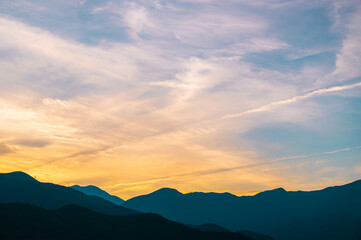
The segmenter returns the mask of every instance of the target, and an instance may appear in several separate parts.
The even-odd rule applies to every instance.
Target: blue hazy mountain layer
[[[84,186],[74,185],[74,186],[69,187],[74,189],[84,193],[84,194],[92,196],[96,196],[102,198],[111,202],[117,205],[123,204],[124,200],[116,196],[112,195],[111,195],[105,191],[97,187],[92,185]]]
[[[341,186],[331,187],[322,190],[306,192],[300,191],[289,192],[281,188],[260,193],[254,196],[244,196],[240,197],[227,193],[204,193],[198,192],[183,194],[174,189],[164,188],[147,195],[139,196],[126,201],[122,206],[145,212],[157,213],[169,219],[187,224],[196,225],[207,223],[213,223],[227,228],[233,231],[239,231],[246,230],[271,236],[279,240],[326,239],[330,240],[337,239],[352,240],[361,239],[361,180]]]

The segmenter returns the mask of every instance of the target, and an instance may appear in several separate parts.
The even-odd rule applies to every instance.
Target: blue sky
[[[361,175],[361,29],[361,4],[355,0],[306,1],[258,0],[232,0],[226,1],[204,0],[170,0],[102,1],[94,0],[44,1],[3,0],[0,4],[0,147],[1,172],[23,170],[44,180],[64,184],[95,184],[124,198],[148,192],[161,187],[174,187],[182,191],[228,191],[238,194],[278,187],[294,190],[311,190],[359,179]]]

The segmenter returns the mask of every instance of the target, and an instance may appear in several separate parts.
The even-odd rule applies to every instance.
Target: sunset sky
[[[226,191],[241,195],[279,187],[291,190],[311,190],[349,182],[361,178],[361,2],[357,0],[224,0],[117,0],[0,0],[0,172],[25,171],[39,180],[65,185],[96,185],[109,192],[125,199],[166,187],[171,187],[183,192],[198,191]]]

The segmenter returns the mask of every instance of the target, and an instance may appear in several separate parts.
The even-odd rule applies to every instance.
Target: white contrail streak
[[[346,90],[361,86],[361,82],[349,85],[337,86],[316,90],[303,95],[296,96],[292,98],[280,101],[278,101],[270,103],[258,108],[248,110],[243,112],[232,114],[225,115],[222,119],[226,119],[240,117],[248,114],[267,111],[279,106],[296,102],[315,96],[325,94],[327,93],[341,91]]]

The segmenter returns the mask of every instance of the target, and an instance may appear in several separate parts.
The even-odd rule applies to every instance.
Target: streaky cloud
[[[297,102],[313,97],[318,95],[322,95],[328,93],[347,90],[355,88],[361,86],[361,82],[357,83],[348,85],[337,86],[326,88],[316,90],[303,95],[296,96],[285,100],[279,101],[277,101],[270,103],[258,108],[252,109],[242,112],[233,114],[229,114],[224,116],[223,119],[226,119],[235,118],[254,113],[263,112],[269,111],[279,106],[280,106]]]
[[[328,155],[349,151],[361,149],[361,145],[357,146],[340,149],[318,153],[301,155],[294,156],[290,156],[279,158],[264,162],[237,166],[225,168],[220,168],[201,171],[189,172],[190,173],[179,174],[171,176],[167,176],[151,178],[132,182],[117,184],[109,186],[106,186],[106,188],[113,188],[121,186],[128,186],[148,184],[168,180],[172,180],[182,178],[201,176],[206,175],[215,174],[223,172],[227,172],[240,169],[254,168],[254,167],[270,165],[275,164],[281,162],[285,162],[300,159],[310,158],[315,157]]]

